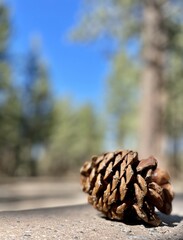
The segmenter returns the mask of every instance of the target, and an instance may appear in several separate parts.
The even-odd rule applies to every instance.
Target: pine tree
[[[55,106],[55,123],[51,137],[50,142],[49,150],[47,156],[47,165],[45,171],[46,172],[56,175],[64,174],[68,171],[77,169],[78,170],[82,162],[89,156],[101,151],[103,142],[103,127],[100,126],[100,120],[97,115],[94,111],[91,105],[87,104],[83,106],[77,107],[74,106],[71,100],[65,99],[61,99]]]
[[[0,5],[0,171],[4,173],[4,174],[8,174],[12,175],[16,170],[17,165],[16,162],[16,150],[19,143],[19,118],[20,108],[18,96],[16,89],[12,82],[11,67],[8,46],[9,48],[9,44],[11,29],[10,18],[8,8],[2,2]]]
[[[33,176],[37,175],[37,164],[40,156],[39,155],[41,151],[47,147],[48,142],[52,126],[53,120],[53,101],[51,89],[48,72],[46,66],[42,60],[41,60],[39,52],[36,48],[32,48],[28,55],[26,64],[25,69],[25,87],[23,92],[22,101],[22,135],[24,150],[28,159],[26,159],[30,165],[30,170],[29,175]]]
[[[156,154],[157,158],[165,154],[164,144],[168,139],[172,139],[172,134],[168,135],[170,127],[174,133],[173,125],[182,126],[182,119],[180,125],[177,121],[178,118],[180,123],[179,110],[171,114],[173,124],[167,124],[167,113],[173,111],[169,108],[172,106],[171,93],[177,86],[178,79],[174,79],[173,83],[169,89],[170,76],[173,74],[175,65],[170,60],[173,55],[180,56],[182,49],[181,43],[177,41],[182,33],[182,19],[181,21],[182,4],[181,0],[175,2],[170,0],[139,0],[135,1],[127,0],[113,0],[105,1],[101,0],[97,1],[83,1],[83,14],[74,34],[75,40],[85,41],[97,39],[103,39],[106,37],[115,41],[117,48],[117,53],[125,51],[128,56],[129,45],[136,44],[136,57],[131,59],[132,63],[137,62],[141,68],[142,76],[139,82],[139,88],[142,95],[141,114],[140,123],[141,121],[141,128],[139,136],[139,151],[142,156],[147,154]],[[182,131],[180,126],[178,132]],[[181,95],[178,91],[179,97]]]
[[[139,101],[138,87],[139,83],[139,74],[140,70],[138,65],[133,64],[130,59],[126,54],[122,52],[116,55],[112,61],[112,70],[108,78],[107,104],[109,116],[109,128],[112,136],[114,134],[113,140],[119,149],[121,146],[128,147],[132,147],[132,145],[136,146],[134,139],[136,138],[138,133],[137,129],[138,123],[138,113],[137,115],[138,107],[136,103]]]

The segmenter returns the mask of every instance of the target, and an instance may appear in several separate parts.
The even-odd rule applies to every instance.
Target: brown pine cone
[[[162,212],[166,214],[170,214],[172,207],[171,203],[173,199],[173,193],[172,188],[169,182],[170,178],[167,172],[157,168],[157,160],[152,156],[147,159],[139,161],[137,152],[126,150],[118,150],[120,151],[106,153],[99,156],[95,156],[89,161],[85,162],[80,171],[81,175],[81,181],[84,192],[88,193],[88,202],[94,206],[98,210],[105,214],[110,219],[114,219],[124,221],[129,221],[135,218],[140,219],[149,224],[157,227],[161,222],[161,221],[155,212],[155,207]]]

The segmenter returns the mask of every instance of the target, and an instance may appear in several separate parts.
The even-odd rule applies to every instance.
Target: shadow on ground
[[[178,224],[179,223],[183,220],[183,216],[180,216],[176,214],[168,215],[168,216],[164,214],[160,213],[158,214],[159,216],[162,220],[162,226],[176,227]]]

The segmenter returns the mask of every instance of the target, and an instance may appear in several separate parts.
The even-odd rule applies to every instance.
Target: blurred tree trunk
[[[182,78],[183,74],[182,66],[183,34],[183,25],[182,17],[183,7],[182,0],[173,1],[167,0],[138,0],[134,1],[128,0],[113,0],[109,1],[99,0],[95,0],[91,1],[83,0],[84,4],[83,11],[79,24],[72,35],[77,42],[78,40],[88,42],[88,40],[100,39],[107,37],[112,40],[117,40],[117,49],[116,54],[123,52],[130,57],[132,64],[128,64],[131,69],[135,66],[143,66],[143,72],[142,77],[136,86],[134,85],[129,86],[128,92],[124,90],[124,87],[131,77],[132,69],[129,76],[124,74],[124,65],[121,61],[121,68],[116,68],[116,62],[113,67],[114,75],[118,75],[122,81],[118,86],[122,87],[125,93],[129,93],[134,87],[138,93],[127,94],[127,98],[130,99],[137,105],[136,96],[138,96],[140,84],[142,95],[141,111],[141,125],[138,150],[141,158],[152,154],[159,158],[165,167],[169,163],[165,159],[165,151],[166,149],[166,156],[172,156],[173,150],[172,141],[175,135],[173,122],[176,121],[176,126],[178,126],[178,133],[176,133],[181,141],[183,134],[182,130],[183,122],[182,103],[183,96],[182,92],[183,84]],[[113,132],[119,129],[120,135],[124,138],[130,134],[129,122],[136,118],[121,112],[126,118],[126,124],[117,125],[117,120],[114,125]],[[117,116],[119,122],[121,106],[128,105],[123,99],[123,92],[121,98],[117,98],[120,87],[116,87],[117,91],[112,94],[114,109],[120,109]],[[176,156],[169,158],[170,164],[175,165],[173,161],[180,162]],[[114,85],[116,81],[115,78],[109,81]],[[144,66],[140,64],[142,58]],[[173,151],[178,151],[176,146]],[[181,171],[177,164],[177,170]],[[129,141],[131,146],[133,141]],[[111,115],[114,116],[114,110]],[[138,118],[138,114],[134,114]],[[131,106],[128,106],[132,110]]]
[[[144,67],[142,75],[142,87],[141,120],[140,122],[141,126],[140,131],[139,152],[141,157],[147,157],[152,154],[159,158],[164,159],[163,147],[165,139],[163,123],[164,119],[164,112],[166,103],[165,98],[165,80],[164,71],[165,57],[167,42],[167,37],[163,14],[161,6],[165,1],[159,0],[146,0],[144,6],[144,22],[143,26],[142,35],[144,43],[143,53]]]
[[[173,176],[176,177],[179,172],[179,171],[181,168],[181,163],[178,155],[179,151],[179,140],[176,136],[173,140],[173,152],[172,156],[174,160],[175,161],[172,161],[171,167],[172,167],[171,171]]]

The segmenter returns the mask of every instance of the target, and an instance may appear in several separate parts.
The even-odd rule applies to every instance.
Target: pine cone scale
[[[126,195],[127,189],[127,188],[124,177],[122,177],[119,189],[120,195],[120,200],[123,201]]]
[[[114,190],[117,186],[119,182],[120,178],[119,177],[119,171],[116,171],[115,175],[113,177],[112,183],[112,187],[111,191],[115,191]]]
[[[136,200],[137,198],[137,205],[141,208],[143,205],[144,195],[143,191],[142,191],[137,183],[134,184],[134,185]]]
[[[163,199],[159,193],[152,189],[149,189],[148,194],[148,198],[151,199],[151,203],[153,203],[156,208],[161,211],[162,207],[163,207],[164,203]]]
[[[145,221],[145,222],[149,222],[147,215],[142,209],[143,208],[141,208],[136,204],[133,205],[133,206],[137,214],[140,218],[141,219]]]
[[[108,205],[110,205],[115,202],[116,202],[117,198],[117,189],[115,189],[109,197],[108,200]]]
[[[128,165],[127,169],[126,170],[126,185],[128,185],[128,184],[131,180],[133,176],[134,173],[132,169],[131,165]]]
[[[105,204],[107,202],[110,195],[111,193],[111,191],[110,182],[107,186],[106,190],[104,191],[104,195],[102,196],[104,196],[103,200]]]
[[[89,176],[89,181],[91,186],[95,183],[96,177],[96,170],[97,169],[93,168],[90,175]]]
[[[137,172],[139,172],[143,170],[148,168],[149,170],[149,168],[154,169],[156,169],[157,165],[157,160],[153,157],[152,156],[147,159],[144,159],[140,161],[137,167]]]
[[[113,166],[111,161],[107,168],[104,176],[104,180],[108,180],[106,179],[109,178],[111,175],[113,171],[112,168],[113,170]]]
[[[126,164],[124,160],[120,166],[120,178],[122,178],[125,173]]]
[[[117,207],[116,212],[116,213],[120,215],[123,214],[125,209],[126,209],[127,205],[126,203],[122,203],[121,205]]]
[[[113,166],[113,168],[115,168],[123,161],[123,157],[121,155],[117,155],[115,158]]]
[[[143,192],[144,196],[146,196],[147,192],[147,184],[145,180],[141,175],[137,174],[137,181],[139,186]]]

